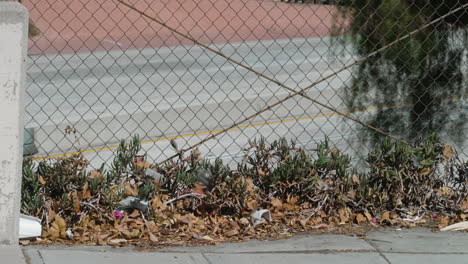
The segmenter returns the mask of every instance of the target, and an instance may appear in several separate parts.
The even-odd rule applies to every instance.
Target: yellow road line
[[[307,120],[318,118],[327,117],[338,115],[338,113],[331,113],[327,114],[324,114],[306,117],[289,119],[269,122],[257,124],[242,126],[234,127],[226,131],[230,131],[256,127],[270,125]],[[56,158],[83,153],[87,153],[96,152],[118,148],[118,146],[108,146],[110,147],[105,147],[74,152],[40,157],[36,157],[32,160],[40,160],[52,158]],[[188,137],[208,134],[215,133],[222,131],[222,129],[215,130],[195,133],[176,136],[163,138],[153,139],[149,140],[141,141],[141,144],[151,143],[155,142]],[[412,103],[402,103],[398,104],[389,106],[377,107],[370,107],[365,109],[350,111],[340,112],[346,114],[368,111],[406,106],[413,105]],[[447,100],[461,98],[465,96],[455,96],[453,97],[448,97],[441,100]]]

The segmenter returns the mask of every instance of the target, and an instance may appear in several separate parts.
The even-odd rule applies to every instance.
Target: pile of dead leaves
[[[282,139],[268,145],[264,140],[254,141],[246,151],[245,158],[234,171],[219,160],[212,162],[202,159],[199,151],[193,151],[190,155],[157,167],[147,162],[144,155],[138,155],[141,149],[137,138],[128,144],[123,142],[118,150],[111,168],[86,171],[87,164],[80,155],[53,161],[42,161],[38,164],[26,160],[23,172],[23,212],[41,218],[44,228],[43,236],[36,243],[64,242],[97,245],[168,245],[208,243],[256,238],[278,238],[300,232],[322,231],[349,232],[389,225],[407,227],[422,225],[440,228],[466,219],[468,210],[467,163],[460,160],[451,146],[442,144],[435,136],[413,147],[386,141],[369,154],[367,162],[369,171],[361,172],[352,165],[349,157],[325,142],[319,145],[316,153],[309,153]]]

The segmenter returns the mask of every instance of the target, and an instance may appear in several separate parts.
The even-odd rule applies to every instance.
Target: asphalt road
[[[78,53],[67,57],[51,55],[31,58],[35,62],[29,67],[28,75],[26,127],[35,128],[35,140],[39,150],[39,156],[67,153],[79,150],[98,149],[117,145],[121,139],[128,139],[137,133],[144,141],[158,140],[183,135],[196,134],[223,128],[244,117],[252,114],[289,94],[287,90],[260,78],[256,75],[198,47],[191,46],[165,47],[167,48],[87,53]],[[351,61],[350,56],[337,57],[330,51],[330,39],[325,38],[247,42],[213,46],[227,55],[296,89],[302,88],[340,68]],[[309,101],[298,97],[241,125],[244,126],[331,113],[314,105]],[[341,87],[350,77],[350,72],[346,71],[307,91],[308,95],[341,109]],[[216,146],[210,149],[209,155],[221,154],[223,147],[241,145],[240,135],[250,137],[267,136],[266,132],[261,132],[255,127],[256,133],[238,130],[239,135],[213,141]],[[167,156],[166,146],[152,146],[155,157]],[[321,126],[309,126],[307,134],[314,135],[324,130]],[[75,128],[77,137],[63,134],[67,126]],[[289,128],[282,132],[275,130],[274,136],[278,138],[294,128]],[[186,143],[200,135],[179,138]]]
[[[103,162],[111,160],[113,152],[121,139],[129,139],[137,133],[143,142],[143,147],[150,159],[159,161],[174,154],[168,140],[175,139],[182,148],[189,146],[222,129],[246,117],[287,96],[290,92],[267,81],[227,60],[195,46],[163,47],[165,48],[86,53],[56,56],[52,55],[31,57],[34,62],[29,68],[28,75],[26,127],[35,129],[35,141],[39,151],[38,156],[57,156],[82,150],[95,168]],[[353,146],[351,137],[357,133],[357,125],[298,96],[244,123],[200,147],[205,157],[212,158],[221,157],[228,163],[240,159],[249,140],[264,137],[270,141],[283,137],[294,139],[305,148],[312,148],[327,136],[340,148],[352,155],[358,146]],[[343,52],[349,56],[337,56],[330,46],[330,38],[312,38],[304,39],[255,41],[214,45],[212,47],[260,72],[273,77],[294,89],[303,88],[350,63],[353,59],[349,49]],[[351,68],[308,90],[308,95],[339,110],[346,111],[343,101],[343,86],[351,77]],[[76,134],[65,134],[67,126],[76,129]],[[357,114],[361,117],[375,110],[371,108]],[[467,149],[465,145],[459,149]]]

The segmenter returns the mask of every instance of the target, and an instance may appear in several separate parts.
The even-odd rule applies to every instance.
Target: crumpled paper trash
[[[254,212],[251,216],[253,224],[253,226],[255,226],[262,223],[266,220],[268,221],[272,221],[271,212],[267,209],[261,209],[263,210],[258,210]]]

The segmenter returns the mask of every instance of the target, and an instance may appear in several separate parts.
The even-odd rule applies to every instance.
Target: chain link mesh
[[[463,1],[411,1],[407,0],[275,2],[271,0],[127,0],[126,3],[163,22],[170,27],[295,90],[300,90],[433,20],[449,14],[439,22],[423,30],[367,61],[354,66],[307,90],[304,94],[410,143],[435,131],[446,142],[454,145],[461,155],[468,156],[467,140],[468,33],[468,11]],[[31,136],[37,158],[56,157],[82,152],[96,167],[110,159],[120,140],[139,135],[144,150],[150,159],[160,162],[174,154],[169,142],[174,139],[181,148],[186,148],[288,96],[289,91],[205,49],[116,1],[76,0],[72,1],[22,0],[30,12],[30,37],[26,107],[26,134]],[[270,141],[283,137],[295,140],[298,145],[310,150],[327,137],[337,148],[350,154],[357,160],[382,136],[303,97],[296,96],[276,107],[240,124],[199,147],[207,158],[221,158],[229,162],[242,158],[242,150],[252,139],[263,137]]]

